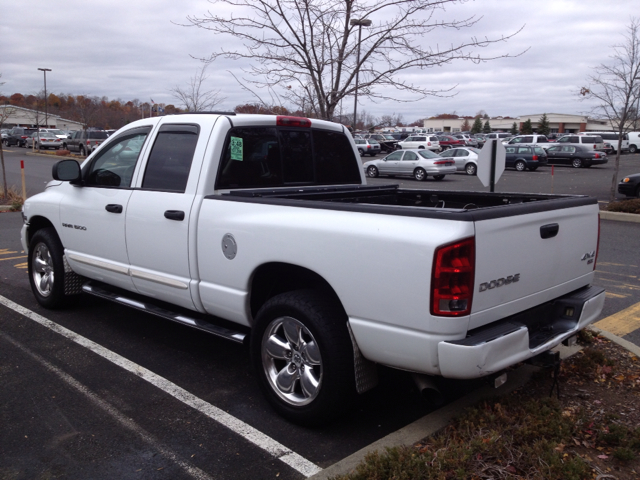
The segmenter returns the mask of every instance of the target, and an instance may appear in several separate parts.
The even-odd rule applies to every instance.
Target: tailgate
[[[475,328],[536,306],[589,284],[593,280],[598,237],[598,205],[589,205],[507,217],[476,221],[476,265],[472,309],[469,328]]]

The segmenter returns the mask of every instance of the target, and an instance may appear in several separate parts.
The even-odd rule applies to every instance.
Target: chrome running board
[[[227,328],[199,318],[201,315],[196,312],[185,314],[173,311],[153,303],[150,299],[131,293],[121,293],[121,291],[104,284],[98,284],[95,282],[87,282],[82,287],[82,292],[92,295],[124,305],[185,325],[192,327],[237,343],[243,343],[247,334]]]

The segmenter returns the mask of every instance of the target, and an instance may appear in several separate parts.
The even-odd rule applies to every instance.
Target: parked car
[[[476,139],[470,135],[468,134],[459,133],[459,134],[452,135],[454,136],[454,137],[464,141],[465,145],[471,147],[477,147],[478,143]]]
[[[626,135],[628,135],[629,143],[629,153],[634,154],[640,149],[640,132],[630,132]]]
[[[386,134],[369,134],[364,136],[365,139],[371,139],[375,140],[379,143],[382,152],[391,152],[396,150],[398,141],[390,135]]]
[[[5,146],[10,147],[8,146],[16,145],[23,148],[26,144],[26,139],[33,133],[37,131],[37,128],[19,127],[13,127],[10,131],[4,141]]]
[[[464,147],[466,146],[463,140],[447,135],[438,135],[437,137],[442,151],[452,148],[460,147]]]
[[[416,135],[407,137],[405,140],[398,142],[398,148],[405,149],[424,149],[431,150],[437,152],[441,151],[440,143],[437,136],[433,135]]]
[[[604,140],[598,135],[591,135],[572,134],[561,137],[555,142],[559,145],[573,144],[577,144],[586,146],[594,150],[604,151],[605,147],[604,144]]]
[[[526,145],[531,146],[535,145],[546,149],[557,144],[549,141],[547,137],[544,135],[531,134],[533,135],[518,135],[502,142],[505,145]]]
[[[486,138],[483,134],[474,134],[473,136],[476,140],[478,144],[479,147],[483,146],[486,142],[487,139]]]
[[[426,149],[417,149],[407,150],[403,149],[394,152],[381,159],[372,160],[365,163],[363,167],[366,173],[370,177],[376,177],[379,175],[408,175],[413,176],[416,180],[421,181],[425,180],[427,176],[431,176],[436,180],[443,180],[446,174],[452,174],[456,172],[456,168],[453,161],[448,159],[444,159],[431,151]]]
[[[523,171],[527,169],[534,171],[540,166],[547,164],[547,155],[544,149],[539,146],[513,146],[509,145],[505,147],[506,151],[505,168],[513,168],[518,171]]]
[[[590,146],[580,145],[559,145],[547,149],[548,164],[570,165],[575,168],[586,167],[590,167],[596,164],[604,164],[608,162],[607,155],[602,151],[591,150]]]
[[[80,155],[90,155],[102,142],[108,138],[108,134],[102,130],[80,130],[73,132],[73,135],[68,136],[66,140],[63,141],[63,149],[67,149],[71,151],[76,151],[80,153]]]
[[[627,176],[621,180],[618,186],[618,192],[625,195],[629,197],[636,197],[640,198],[640,173]]]
[[[457,171],[463,171],[470,175],[477,175],[477,162],[480,151],[479,149],[471,147],[460,147],[446,150],[439,155],[446,160],[453,160]]]
[[[2,129],[0,133],[2,141],[4,141],[4,139],[8,137],[10,129]]]
[[[357,148],[361,156],[369,155],[374,156],[381,152],[381,147],[379,143],[375,140],[371,139],[370,140],[364,139],[354,139]]]
[[[615,154],[619,139],[620,135],[616,132],[586,132],[581,135],[598,135],[607,143],[611,145],[612,151],[607,151],[605,150],[607,154]],[[621,152],[629,152],[629,137],[627,133],[622,134],[621,148]]]
[[[31,136],[27,138],[26,143],[26,148],[47,149],[51,148],[56,149],[60,149],[62,144],[62,139],[52,133],[46,132],[34,132]]]
[[[498,139],[502,141],[504,141],[509,139],[514,136],[513,135],[507,132],[497,132],[493,133],[490,133],[486,134],[486,139]]]
[[[41,133],[42,132],[46,132],[54,134],[55,136],[59,138],[64,139],[68,138],[69,133],[61,130],[60,129],[44,128],[40,128]]]

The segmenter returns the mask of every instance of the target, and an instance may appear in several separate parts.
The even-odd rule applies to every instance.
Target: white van
[[[564,144],[580,144],[590,148],[597,151],[605,151],[605,143],[601,136],[597,135],[587,134],[569,134],[562,137],[557,140],[557,144],[563,145]]]
[[[640,132],[630,132],[626,135],[628,135],[629,143],[629,153],[633,153],[631,154],[637,153],[640,148]]]
[[[619,134],[616,132],[594,132],[591,131],[587,132],[581,132],[582,135],[599,135],[605,142],[610,144],[613,148],[612,154],[618,153],[616,151],[618,144]],[[624,133],[622,137],[621,152],[629,152],[629,139],[628,134]]]

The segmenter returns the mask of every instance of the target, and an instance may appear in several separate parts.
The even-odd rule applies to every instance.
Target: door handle
[[[185,217],[185,215],[184,211],[174,210],[168,210],[164,212],[164,217],[171,220],[183,221]]]
[[[544,239],[551,238],[556,236],[559,230],[559,225],[556,223],[552,224],[545,225],[540,227],[540,235],[542,239]]]
[[[105,206],[105,209],[109,212],[114,213],[118,213],[118,214],[122,213],[123,209],[122,205],[114,204],[109,204]]]

